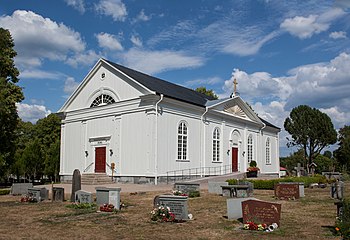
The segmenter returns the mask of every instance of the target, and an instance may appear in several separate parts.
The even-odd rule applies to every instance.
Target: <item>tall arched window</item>
[[[248,155],[248,162],[250,163],[253,159],[253,138],[251,134],[248,137],[247,145]]]
[[[115,101],[110,95],[102,94],[96,98],[92,103],[90,106],[91,107],[95,107],[97,106],[110,104],[115,102]]]
[[[270,151],[270,140],[271,139],[267,138],[266,143],[266,164],[271,164]]]
[[[188,135],[187,126],[185,122],[180,122],[178,128],[178,160],[187,160],[187,141]]]
[[[213,134],[213,161],[216,162],[220,161],[220,133],[218,128],[215,128]]]

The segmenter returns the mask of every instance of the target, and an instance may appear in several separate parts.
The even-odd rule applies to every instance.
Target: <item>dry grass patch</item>
[[[121,199],[128,207],[116,213],[98,213],[94,211],[82,209],[73,209],[65,207],[70,202],[60,203],[53,203],[48,201],[39,203],[19,203],[20,196],[0,196],[0,206],[1,218],[0,239],[48,239],[52,238],[59,239],[238,239],[242,240],[251,239],[340,239],[331,235],[330,231],[325,226],[334,226],[336,211],[334,200],[330,198],[329,188],[323,189],[305,189],[306,198],[293,201],[284,201],[273,199],[273,190],[254,190],[254,196],[258,199],[275,202],[282,203],[281,226],[277,231],[270,233],[241,230],[242,224],[237,221],[227,220],[226,198],[212,194],[201,190],[201,197],[188,199],[189,212],[193,214],[194,220],[181,223],[166,223],[152,222],[150,219],[154,196],[165,192],[148,192],[142,195],[132,195],[121,192]]]

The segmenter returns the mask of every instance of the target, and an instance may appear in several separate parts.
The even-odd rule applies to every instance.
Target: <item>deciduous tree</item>
[[[209,96],[214,99],[218,99],[218,97],[214,92],[213,90],[206,89],[206,87],[199,87],[194,90],[198,92],[199,92],[208,96]]]
[[[345,170],[350,171],[350,126],[345,125],[344,127],[339,130],[339,135],[338,137],[339,145],[338,149],[334,151],[335,159],[336,157],[337,161]]]

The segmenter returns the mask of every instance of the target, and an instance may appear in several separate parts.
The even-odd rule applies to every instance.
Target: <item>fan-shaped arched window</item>
[[[213,162],[216,162],[220,161],[220,133],[218,128],[215,128],[214,132],[213,133]]]
[[[115,100],[110,96],[105,94],[101,94],[103,95],[98,96],[92,103],[90,106],[90,107],[94,107],[104,105],[110,104],[115,102]]]

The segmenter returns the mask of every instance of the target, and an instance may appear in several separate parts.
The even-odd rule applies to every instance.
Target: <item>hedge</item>
[[[313,183],[327,183],[327,180],[325,176],[320,175],[316,175],[312,177],[292,177],[273,179],[266,180],[258,179],[244,179],[244,181],[252,182],[254,185],[254,189],[272,189],[273,191],[275,184],[276,184],[280,182],[304,182],[304,187],[308,187]],[[235,179],[230,179],[226,181],[230,184],[228,185],[233,185],[237,184],[239,180]]]
[[[7,195],[11,192],[10,191],[9,189],[0,189],[0,195]]]

